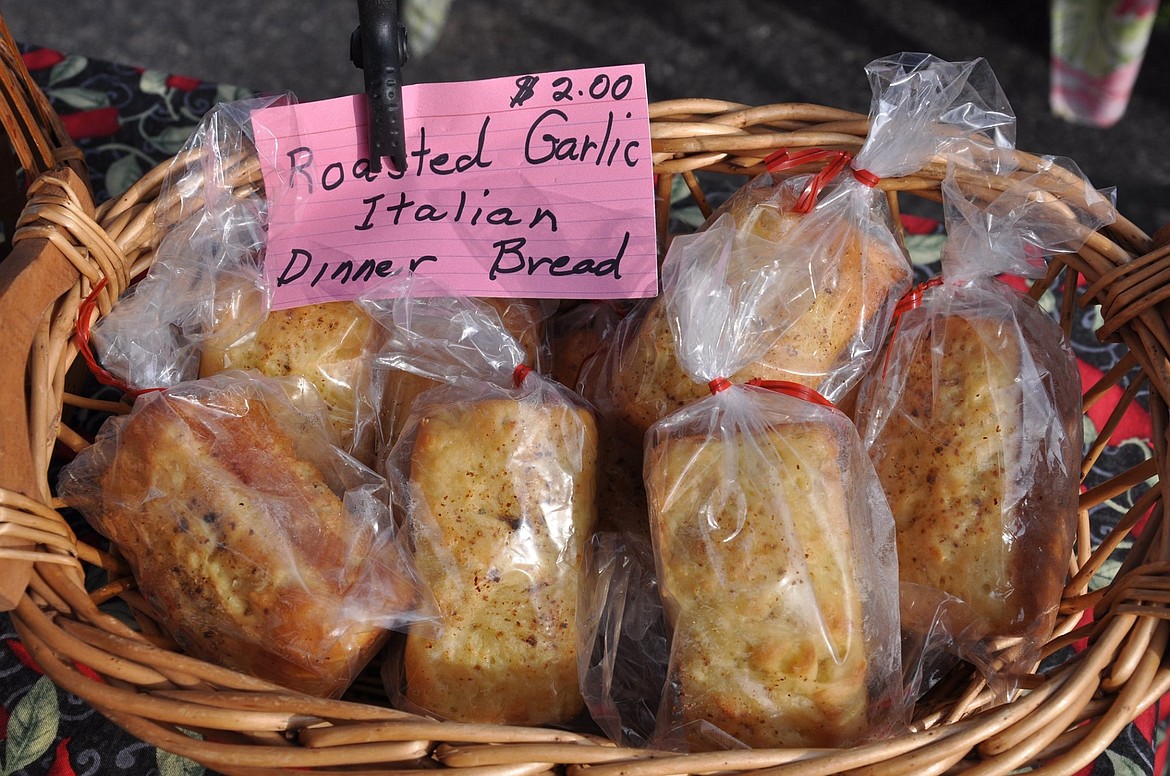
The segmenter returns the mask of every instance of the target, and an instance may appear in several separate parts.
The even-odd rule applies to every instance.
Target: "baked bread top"
[[[919,310],[901,326],[887,375],[864,388],[858,419],[896,522],[901,579],[939,589],[964,601],[984,619],[992,636],[1038,635],[1053,624],[1071,549],[1080,448],[1079,380],[1056,331],[1039,350],[1033,347],[1054,324],[1030,304],[1021,302],[1021,322],[1002,315],[942,314]],[[1044,417],[1024,418],[1027,407],[1043,407]]]
[[[754,378],[791,381],[819,391],[836,402],[860,379],[868,356],[876,351],[894,302],[909,285],[912,275],[909,263],[891,239],[880,239],[858,228],[845,227],[830,233],[799,232],[799,239],[810,242],[808,250],[811,262],[822,256],[836,256],[834,265],[820,268],[815,294],[792,323],[784,329],[759,359],[726,378],[742,383]],[[663,297],[659,297],[636,310],[625,339],[616,344],[611,392],[615,409],[630,428],[631,436],[641,436],[653,422],[708,394],[707,386],[688,376],[679,361]],[[740,198],[730,210],[740,231],[767,239],[773,244],[787,241],[804,216]],[[728,269],[729,286],[774,260],[773,254],[751,255],[742,264]],[[786,308],[796,300],[778,297],[764,304],[762,311],[778,320],[791,315]],[[785,250],[796,254],[800,249],[787,244]]]
[[[411,527],[420,575],[431,587],[443,618],[436,627],[413,628],[407,640],[405,663],[407,699],[432,713],[460,721],[514,724],[545,724],[568,721],[583,709],[577,678],[577,607],[584,546],[595,524],[596,432],[590,412],[572,405],[493,397],[448,405],[432,411],[422,406],[410,458]]]
[[[869,665],[863,607],[867,584],[855,562],[856,542],[850,523],[851,500],[843,467],[849,459],[837,428],[814,422],[798,422],[781,427],[713,439],[699,435],[664,436],[648,449],[645,470],[661,592],[674,633],[670,674],[678,685],[670,723],[675,726],[692,725],[689,741],[694,748],[705,746],[692,722],[707,722],[749,746],[831,746],[858,739],[869,727]]]
[[[304,692],[330,697],[341,693],[385,637],[382,625],[413,610],[416,592],[406,558],[385,538],[387,525],[347,510],[336,475],[321,468],[328,446],[320,421],[291,410],[282,391],[265,389],[245,378],[253,386],[198,394],[196,389],[147,397],[93,453],[108,456],[101,468],[98,503],[83,511],[126,557],[154,616],[183,649],[195,655]],[[225,374],[209,385],[226,386]]]
[[[256,328],[240,334],[233,318],[250,319],[255,312],[240,308],[221,316],[222,335],[209,337],[201,350],[200,377],[206,377],[230,369],[240,370],[253,369],[269,377],[297,376],[307,378],[320,393],[329,409],[329,418],[342,446],[368,465],[372,465],[374,457],[373,408],[361,406],[363,399],[371,394],[370,380],[373,352],[377,345],[378,327],[356,304],[349,302],[329,302],[270,312]]]

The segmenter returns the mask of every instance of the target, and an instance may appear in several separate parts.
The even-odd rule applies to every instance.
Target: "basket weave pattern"
[[[141,614],[140,597],[122,560],[78,541],[57,509],[49,484],[50,461],[58,445],[81,450],[88,442],[69,427],[69,415],[77,408],[124,413],[128,403],[94,401],[69,390],[71,369],[83,368],[73,338],[79,316],[94,319],[108,312],[133,279],[150,266],[159,237],[153,224],[175,204],[160,197],[170,159],[116,200],[93,206],[79,155],[26,75],[10,38],[1,39],[4,125],[24,168],[34,177],[14,235],[15,249],[0,265],[0,308],[6,336],[0,344],[0,398],[6,411],[0,434],[0,602],[9,608],[23,644],[58,686],[83,698],[135,736],[226,773],[266,773],[282,769],[456,769],[495,776],[588,768],[594,776],[765,770],[770,773],[934,773],[965,766],[975,773],[1001,774],[1038,762],[1054,773],[1072,773],[1098,756],[1129,721],[1170,690],[1170,530],[1167,526],[1167,403],[1170,399],[1170,246],[1155,247],[1150,238],[1124,219],[1093,237],[1078,253],[1059,256],[1036,293],[1062,280],[1066,290],[1061,316],[1067,326],[1076,312],[1099,305],[1101,338],[1120,343],[1127,355],[1097,385],[1087,386],[1086,408],[1115,386],[1124,386],[1123,398],[1084,459],[1087,473],[1130,403],[1147,387],[1155,457],[1081,494],[1082,519],[1058,626],[1045,653],[1080,642],[1088,645],[1056,670],[1033,677],[1017,701],[996,707],[978,679],[960,676],[919,711],[915,730],[893,739],[841,751],[749,750],[686,755],[625,749],[594,737],[555,730],[437,722],[368,702],[330,701],[294,694],[270,684],[178,654],[145,615],[137,632],[98,607],[117,596]],[[752,175],[762,171],[763,158],[781,148],[829,147],[857,151],[867,132],[865,116],[804,103],[752,107],[712,100],[680,100],[651,105],[654,164],[658,175],[660,244],[666,245],[673,183],[680,175],[705,214],[710,210],[697,173]],[[881,181],[894,208],[905,195],[937,200],[944,167],[935,164],[910,177]],[[1091,540],[1090,509],[1124,494],[1132,494],[1130,511],[1099,546]],[[1150,517],[1109,586],[1089,592],[1089,582],[1135,525]],[[240,189],[260,187],[258,167],[245,162],[234,172]],[[971,186],[1005,190],[1012,181],[993,177],[967,181]],[[105,572],[109,583],[87,591],[85,577],[96,569]],[[1036,158],[1020,153],[1021,175],[1036,168]]]

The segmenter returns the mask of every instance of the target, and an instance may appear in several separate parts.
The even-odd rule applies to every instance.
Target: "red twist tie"
[[[916,309],[921,306],[922,299],[925,291],[941,285],[943,281],[941,277],[934,277],[916,286],[910,290],[900,298],[895,307],[894,312],[895,319],[899,319],[903,314],[911,310]]]
[[[135,397],[148,393],[163,390],[159,388],[135,389],[124,383],[98,363],[90,346],[91,321],[100,294],[108,284],[108,278],[102,278],[80,306],[73,339],[87,365],[97,381],[101,384],[116,388]]]
[[[817,391],[801,384],[783,380],[766,380],[759,378],[754,378],[748,381],[748,385],[768,390],[827,407],[836,409],[835,405]]]
[[[873,188],[877,186],[880,182],[880,178],[868,170],[852,168],[853,177],[859,182],[868,187]]]
[[[771,172],[790,170],[808,164],[835,158],[843,154],[844,152],[818,148],[809,148],[791,152],[787,148],[782,148],[765,158],[766,169]]]
[[[513,377],[513,382],[516,388],[522,387],[524,381],[529,374],[533,371],[530,367],[523,363],[519,363],[514,370],[512,377]]]
[[[812,178],[798,199],[793,209],[797,213],[806,214],[812,211],[823,188],[838,175],[853,158],[845,151],[810,148],[791,153],[786,149],[781,149],[765,158],[765,166],[771,172],[787,170],[828,159],[827,164],[817,173]]]
[[[934,277],[914,287],[901,297],[895,306],[893,313],[893,324],[886,351],[883,367],[882,377],[885,378],[888,369],[888,365],[893,343],[897,334],[902,316],[908,311],[916,309],[921,306],[922,300],[926,290],[939,286],[943,282],[941,277]]]
[[[730,380],[724,377],[717,377],[709,381],[707,385],[712,395],[725,390],[733,386]]]

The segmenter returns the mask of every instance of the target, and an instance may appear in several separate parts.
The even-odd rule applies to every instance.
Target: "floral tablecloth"
[[[247,90],[164,73],[68,55],[45,48],[26,46],[25,61],[89,161],[96,201],[103,201],[124,191],[147,170],[176,152],[204,113],[218,101],[230,101],[252,95]],[[40,671],[20,642],[6,614],[0,617],[0,743],[3,749],[0,776],[120,774],[204,774],[202,766],[154,748],[117,728],[77,697],[56,688]],[[1165,742],[1165,718],[1170,702],[1142,713],[1086,774],[1166,774],[1164,745],[1156,758],[1155,741]],[[1149,418],[1136,407],[1116,432],[1092,477],[1102,479],[1151,454]],[[936,220],[906,216],[908,240],[921,280],[933,272],[943,238]],[[1112,348],[1099,344],[1091,332],[1096,323],[1090,311],[1078,325],[1074,343],[1086,383],[1111,367],[1118,357]],[[1085,436],[1092,440],[1109,414],[1108,401],[1102,401],[1089,413]],[[1097,519],[1103,526],[1123,512],[1127,504],[1110,504]],[[698,211],[681,207],[677,214],[694,222]]]

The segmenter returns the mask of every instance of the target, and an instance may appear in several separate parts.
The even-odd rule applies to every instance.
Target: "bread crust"
[[[330,422],[342,446],[369,466],[374,461],[373,410],[359,407],[362,396],[370,392],[371,364],[378,334],[373,321],[353,302],[329,302],[270,312],[256,329],[233,341],[226,337],[210,337],[201,351],[199,376],[206,377],[227,370],[253,370],[270,377],[298,376],[308,379],[320,393],[329,409]],[[239,327],[226,319],[219,322],[226,333]],[[237,315],[244,316],[246,311],[240,310]]]
[[[859,229],[849,228],[839,238],[843,245],[809,247],[810,255],[840,255],[827,283],[819,288],[809,307],[778,337],[763,356],[729,377],[735,383],[754,379],[791,381],[822,392],[836,401],[861,376],[848,374],[859,355],[855,351],[860,332],[872,331],[876,320],[889,315],[892,301],[908,286],[912,273],[906,258],[888,242],[869,237]],[[613,402],[633,439],[643,434],[653,422],[708,394],[707,387],[687,375],[679,361],[663,297],[659,297],[636,311],[627,341],[619,343],[612,383]],[[740,230],[780,243],[797,225],[803,216],[783,212],[765,204],[740,213],[733,207]],[[775,299],[765,314],[783,318],[787,299]],[[737,282],[736,277],[756,270],[752,267],[740,267],[730,270],[729,284]]]
[[[661,592],[674,633],[671,666],[675,700],[669,722],[673,727],[690,726],[689,745],[706,749],[695,723],[708,723],[752,747],[836,746],[865,734],[869,724],[868,662],[862,608],[863,593],[856,567],[842,467],[843,445],[835,429],[815,422],[800,422],[755,433],[719,439],[696,436],[665,436],[647,452],[646,478]],[[732,482],[727,477],[728,460],[737,474]]]
[[[895,517],[901,579],[939,589],[964,601],[984,619],[992,637],[1040,639],[1052,629],[1069,560],[1075,519],[1080,440],[1079,380],[1052,321],[1030,303],[1019,302],[1019,323],[1005,315],[935,314],[904,322],[901,349],[881,387],[868,389],[862,413],[872,413],[875,403],[884,404],[880,429],[865,432],[873,461]],[[1027,406],[1043,406],[1043,417],[1024,417]],[[1046,375],[1040,383],[1026,377],[1029,373]],[[862,416],[863,428],[875,421]]]
[[[380,540],[376,529],[348,511],[324,472],[301,452],[306,439],[323,439],[323,434],[268,406],[262,393],[228,390],[201,400],[166,393],[154,398],[129,417],[121,428],[117,452],[101,481],[103,510],[96,524],[125,555],[156,618],[186,652],[300,691],[327,697],[339,695],[386,638],[380,623],[411,608],[415,595],[408,571],[373,562]]]
[[[422,413],[410,458],[411,528],[420,574],[435,596],[442,618],[437,627],[415,627],[407,636],[404,666],[408,701],[446,719],[470,722],[535,725],[565,722],[583,711],[577,672],[577,608],[584,546],[595,525],[596,431],[589,411],[564,404],[502,398],[471,401]]]

